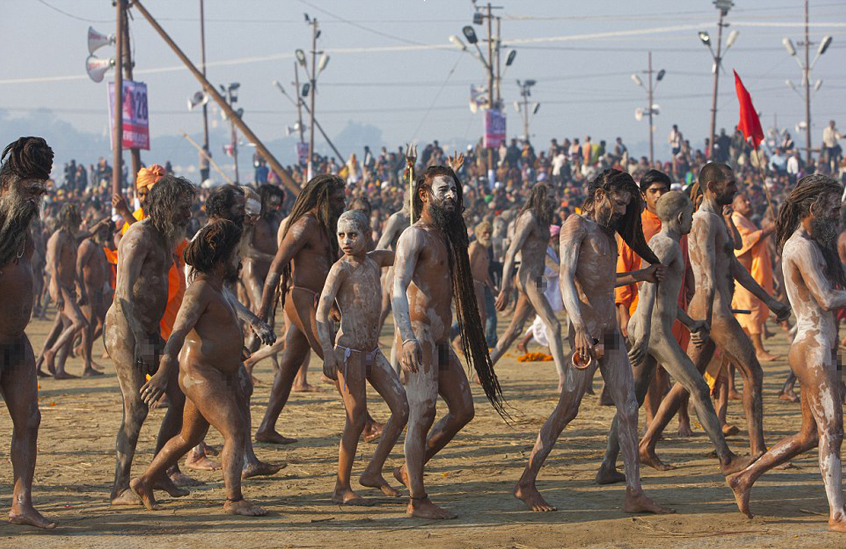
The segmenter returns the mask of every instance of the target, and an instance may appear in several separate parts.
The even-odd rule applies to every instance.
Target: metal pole
[[[529,88],[527,87],[522,88],[523,103],[524,135],[527,142],[529,141],[529,124],[528,101],[528,94]]]
[[[233,168],[235,184],[239,184],[238,152],[238,140],[237,131],[234,122],[234,118],[230,118],[231,132],[231,151],[233,159]],[[229,90],[227,98],[231,106],[232,99],[231,90]]]
[[[123,18],[123,24],[124,40],[122,49],[124,54],[124,72],[127,80],[133,81],[133,66],[129,39],[128,18],[124,9]],[[137,148],[130,148],[131,158],[131,171],[128,179],[135,187],[134,182],[141,165],[140,150]]]
[[[810,48],[809,33],[809,1],[805,0],[805,62],[803,70],[805,93],[806,129],[806,166],[810,166],[812,157],[811,142],[811,134],[810,81],[810,63],[809,52]]]
[[[711,115],[710,136],[708,151],[708,156],[709,160],[713,160],[712,155],[715,136],[718,88],[718,83],[721,65],[721,51],[722,39],[723,19],[725,14],[724,10],[720,10],[720,17],[718,23],[718,30],[717,47],[715,61],[715,68],[713,92]]]
[[[282,166],[275,157],[264,145],[251,129],[237,115],[217,90],[202,74],[164,30],[145,8],[139,0],[133,0],[133,6],[144,16],[154,29],[170,47],[202,85],[204,90],[221,108],[250,142],[254,144],[257,150],[267,161],[271,168],[280,178],[283,184],[296,195],[301,190],[288,172]],[[121,3],[125,0],[117,0]]]
[[[492,7],[489,1],[487,5],[487,26],[488,48],[487,73],[488,71],[488,101],[489,109],[494,108],[494,92],[493,55],[492,32]],[[488,148],[488,170],[494,170],[493,152],[493,148]]]
[[[310,180],[314,175],[313,159],[314,151],[314,128],[315,106],[316,84],[316,59],[317,21],[315,18],[312,23],[313,34],[312,55],[312,65],[310,77],[310,113],[309,148],[308,168],[307,179]]]
[[[649,143],[650,165],[654,164],[654,140],[653,117],[653,102],[652,63],[651,50],[648,54],[648,68],[647,72],[648,80],[648,92],[649,132]]]
[[[295,93],[297,100],[296,104],[298,113],[298,124],[300,140],[300,143],[304,143],[304,129],[302,115],[302,110],[303,104],[300,87],[299,81],[298,70],[298,62],[294,61],[295,75]]]
[[[116,20],[115,47],[117,52],[115,64],[114,91],[114,100],[113,157],[112,190],[113,194],[120,194],[122,185],[122,138],[123,128],[122,119],[123,103],[122,98],[123,70],[123,53],[124,34],[123,29],[125,5],[125,0],[116,0]]]
[[[204,31],[204,0],[200,0],[200,28],[201,50],[201,61],[200,63],[202,74],[205,78],[206,74],[205,38]],[[203,121],[203,146],[204,150],[207,154],[200,156],[205,156],[206,159],[210,159],[209,137],[208,126],[208,112],[207,105],[205,102],[202,107]]]
[[[496,17],[497,24],[497,28],[495,52],[496,66],[495,86],[496,90],[496,103],[498,109],[501,102],[501,61],[500,63],[501,55],[501,17]]]

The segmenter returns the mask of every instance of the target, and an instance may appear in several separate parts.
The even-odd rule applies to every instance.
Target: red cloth
[[[736,90],[740,106],[740,120],[738,124],[738,128],[743,134],[746,141],[750,141],[756,150],[764,138],[764,135],[757,112],[754,107],[750,95],[744,86],[738,74],[734,71]]]

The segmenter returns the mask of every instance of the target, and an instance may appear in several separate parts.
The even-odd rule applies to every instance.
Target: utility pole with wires
[[[832,41],[832,37],[828,35],[823,37],[813,61],[810,58],[810,47],[813,43],[809,37],[809,1],[805,0],[804,7],[804,41],[799,41],[799,45],[804,47],[804,63],[798,58],[796,50],[791,40],[785,37],[782,41],[790,56],[795,59],[802,72],[804,95],[798,91],[792,81],[787,80],[787,85],[803,98],[805,103],[806,164],[808,167],[812,159],[811,130],[811,71],[820,57],[826,52]],[[815,92],[821,87],[822,81],[818,79],[814,85]]]
[[[304,96],[310,94],[309,123],[309,147],[307,167],[307,181],[315,176],[313,163],[314,149],[315,111],[316,89],[317,76],[324,70],[328,62],[329,58],[324,52],[317,50],[317,39],[322,35],[316,18],[312,19],[308,14],[305,14],[305,19],[308,25],[312,27],[311,69],[309,70],[305,52],[300,49],[296,50],[296,58],[300,65],[304,69],[309,80],[308,87],[304,87],[302,94]],[[318,63],[317,59],[317,53],[322,54]]]
[[[129,25],[126,8],[123,12],[123,40],[122,47],[124,75],[128,81],[133,81],[133,63],[131,53],[129,34]],[[141,167],[140,149],[136,148],[130,148],[131,162],[131,170],[129,176],[129,182],[134,184],[134,180]]]
[[[722,34],[723,28],[728,27],[729,23],[723,21],[733,4],[732,0],[714,0],[714,4],[720,11],[720,16],[718,22],[717,48],[715,53],[712,47],[709,33],[702,31],[698,33],[699,38],[702,43],[709,48],[714,61],[713,67],[714,77],[710,127],[709,142],[707,153],[709,159],[712,159],[713,148],[716,135],[716,119],[719,75],[722,67]],[[739,34],[736,29],[729,34],[726,45],[726,53],[736,40]]]
[[[114,84],[114,110],[113,153],[112,190],[113,196],[121,193],[122,171],[123,111],[123,70],[125,33],[124,29],[126,5],[126,0],[115,0],[116,12],[116,22],[115,45],[116,50]]]
[[[294,64],[294,73],[295,79],[294,83],[295,87],[297,100],[296,104],[298,116],[298,127],[300,143],[304,143],[304,130],[302,114],[303,103],[300,91],[299,76],[299,66],[296,61]],[[342,159],[339,159],[340,162]]]
[[[660,81],[664,78],[666,72],[663,68],[655,73],[652,67],[652,58],[651,51],[648,54],[648,66],[647,70],[641,72],[647,76],[649,85],[645,86],[642,80],[637,73],[633,73],[631,77],[635,84],[645,89],[647,93],[647,97],[648,105],[646,109],[642,108],[635,109],[635,117],[638,121],[643,119],[644,114],[648,114],[649,134],[649,158],[650,164],[654,164],[654,131],[653,116],[659,114],[661,108],[656,104],[654,104],[654,91]],[[653,74],[657,74],[653,85]]]
[[[528,99],[531,95],[531,89],[537,82],[533,78],[522,82],[517,79],[517,84],[520,89],[521,96],[523,100],[521,105],[518,101],[514,103],[515,109],[519,114],[522,110],[524,133],[525,142],[530,142],[530,136],[529,127],[530,117],[537,113],[541,103],[535,102],[530,113]]]

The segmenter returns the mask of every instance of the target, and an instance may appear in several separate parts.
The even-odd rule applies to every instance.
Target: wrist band
[[[403,340],[402,344],[403,346],[407,343],[412,341],[417,342],[416,338],[412,337],[414,338],[408,338],[410,339]]]

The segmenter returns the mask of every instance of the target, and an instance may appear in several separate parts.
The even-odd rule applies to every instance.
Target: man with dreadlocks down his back
[[[0,169],[0,298],[0,390],[13,424],[10,458],[13,471],[13,495],[9,521],[15,524],[23,524],[44,528],[55,528],[55,524],[41,515],[33,506],[31,492],[37,453],[37,439],[41,416],[38,406],[37,382],[34,354],[25,330],[30,320],[33,306],[32,240],[29,236],[30,223],[37,218],[41,197],[46,193],[45,182],[49,179],[53,160],[53,152],[44,139],[37,137],[23,137],[5,147],[1,157],[4,161]]]
[[[587,387],[599,367],[617,409],[616,419],[626,478],[625,512],[669,513],[673,511],[654,502],[644,494],[641,488],[637,450],[637,400],[635,396],[632,372],[617,322],[614,301],[614,286],[643,281],[656,283],[663,277],[664,269],[646,243],[641,226],[641,195],[631,175],[617,170],[605,170],[593,182],[583,208],[585,215],[572,215],[565,221],[560,234],[561,269],[560,282],[563,301],[571,323],[570,334],[571,346],[576,354],[565,366],[565,375],[558,405],[541,429],[528,463],[514,490],[514,495],[534,511],[552,511],[556,508],[546,502],[536,488],[536,476],[562,430],[575,418]],[[616,231],[637,254],[652,265],[645,269],[615,275],[617,248],[614,235]]]
[[[782,262],[788,299],[797,316],[797,331],[789,352],[789,364],[801,383],[802,426],[800,432],[776,443],[758,461],[726,480],[734,492],[739,511],[751,518],[749,499],[752,485],[765,472],[819,445],[819,464],[830,508],[829,531],[846,532],[846,513],[842,489],[841,446],[843,435],[843,414],[840,393],[840,372],[837,363],[838,337],[835,310],[846,307],[846,278],[837,250],[837,229],[842,189],[833,179],[820,175],[809,175],[801,179],[780,208],[776,226],[778,244],[783,249]]]
[[[545,294],[543,286],[546,252],[550,238],[549,226],[552,218],[554,202],[554,197],[546,184],[538,183],[533,187],[524,207],[516,220],[515,233],[505,257],[502,276],[503,286],[496,300],[496,309],[501,312],[506,308],[514,279],[511,275],[516,256],[519,252],[522,258],[516,277],[519,294],[517,306],[509,326],[498,343],[490,358],[494,364],[503,356],[515,339],[521,335],[524,324],[535,311],[542,319],[549,333],[549,346],[559,374],[559,391],[563,388],[565,372],[565,357],[561,339],[561,327],[556,315]]]
[[[431,166],[415,178],[413,200],[415,224],[404,231],[399,239],[396,253],[392,308],[401,343],[400,362],[407,376],[406,388],[410,412],[405,445],[406,464],[395,471],[395,477],[409,488],[410,496],[407,512],[410,516],[433,519],[455,518],[454,514],[430,502],[423,485],[424,464],[444,447],[475,415],[469,382],[449,342],[452,319],[451,307],[454,299],[465,357],[475,369],[488,398],[500,414],[504,414],[500,387],[489,357],[475,297],[468,253],[468,236],[462,215],[463,205],[461,184],[452,169],[442,166]],[[439,393],[448,406],[448,413],[430,430],[434,421],[436,400]]]

